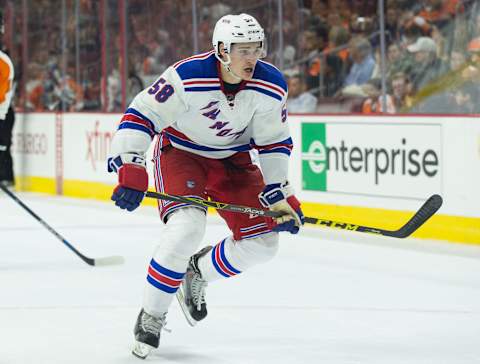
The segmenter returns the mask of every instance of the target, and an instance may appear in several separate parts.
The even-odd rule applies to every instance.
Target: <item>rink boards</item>
[[[480,121],[479,117],[399,116],[346,116],[290,115],[289,121],[295,146],[291,157],[290,180],[303,204],[306,215],[359,224],[394,229],[403,224],[428,196],[438,192],[444,199],[444,204],[439,213],[413,236],[476,244],[480,244],[480,155]],[[121,116],[117,114],[91,113],[32,113],[17,115],[12,146],[18,189],[87,198],[108,199],[117,177],[107,173],[105,163],[114,131]],[[151,188],[154,189],[151,162],[149,168]],[[150,200],[145,202],[154,205],[155,201]]]

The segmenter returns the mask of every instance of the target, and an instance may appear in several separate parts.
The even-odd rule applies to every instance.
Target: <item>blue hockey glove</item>
[[[108,158],[108,172],[118,172],[118,184],[114,190],[111,199],[115,201],[115,205],[127,210],[132,211],[138,207],[142,201],[148,188],[148,176],[144,157],[134,153],[126,153],[114,158]]]
[[[278,231],[287,231],[293,234],[297,234],[299,230],[300,226],[304,224],[304,216],[301,210],[300,203],[293,194],[293,189],[287,182],[283,184],[273,184],[267,185],[259,195],[259,202],[265,207],[273,211],[281,212],[283,215],[277,218],[272,218],[277,225],[271,230]]]

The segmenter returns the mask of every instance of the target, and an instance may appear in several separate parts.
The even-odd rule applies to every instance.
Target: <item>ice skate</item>
[[[160,336],[162,329],[165,329],[166,319],[166,313],[159,317],[153,316],[147,313],[142,309],[139,314],[134,329],[135,343],[132,354],[139,358],[144,359],[149,355],[152,350],[158,348],[159,344]]]
[[[195,326],[197,322],[203,320],[207,315],[207,309],[205,299],[205,290],[208,284],[202,277],[201,273],[198,267],[198,260],[209,252],[210,252],[212,248],[211,246],[207,246],[191,257],[187,269],[184,279],[176,294],[177,298],[188,323],[192,326]]]

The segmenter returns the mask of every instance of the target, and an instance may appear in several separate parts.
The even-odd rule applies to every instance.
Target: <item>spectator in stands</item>
[[[323,83],[323,89],[322,96],[327,97],[331,97],[335,96],[342,87],[345,77],[345,66],[342,60],[338,55],[332,54],[327,54],[326,59],[326,64]]]
[[[346,64],[349,55],[348,50],[348,43],[350,39],[350,35],[347,29],[341,26],[332,26],[328,34],[328,45],[325,51],[332,52],[337,48],[344,47],[343,49],[339,50],[336,54],[340,57],[344,64]]]
[[[303,57],[307,57],[312,58],[317,55],[321,52],[327,47],[328,43],[328,33],[327,29],[324,24],[320,23],[315,27],[311,27],[301,33],[300,43],[301,53]]]
[[[459,50],[453,50],[450,56],[450,69],[455,72],[461,70],[465,65],[467,60],[466,58],[466,54],[462,52]]]
[[[312,0],[311,5],[311,11],[312,15],[318,16],[325,21],[328,18],[329,12],[328,6],[325,0]]]
[[[317,104],[317,98],[312,94],[306,90],[306,86],[303,78],[299,70],[288,70],[284,72],[287,79],[288,87],[289,97],[287,101],[287,108],[288,112],[293,113],[311,113],[315,112]]]
[[[388,46],[387,53],[387,69],[386,78],[389,79],[395,74],[399,72],[403,72],[408,74],[412,71],[413,65],[413,57],[408,53],[403,50],[398,43],[393,43]]]
[[[437,46],[437,55],[442,59],[444,59],[444,56],[447,52],[448,48],[447,49],[447,44],[448,40],[438,28],[434,26],[432,29],[431,37],[434,41]],[[445,64],[446,68],[448,68],[448,64]]]
[[[333,26],[341,26],[348,29],[351,15],[351,7],[348,1],[342,0],[338,0],[332,1],[327,1],[328,5],[328,11],[324,19],[327,19],[327,24],[329,28]]]
[[[446,65],[437,55],[437,46],[434,40],[429,37],[419,37],[415,43],[407,47],[407,50],[414,55],[414,67],[411,72],[410,77],[415,92],[417,92],[446,72]]]
[[[322,54],[315,57],[311,62],[311,66],[306,80],[308,89],[316,89],[321,88],[318,93],[320,97],[333,97],[342,85],[345,78],[345,70],[348,57],[348,47],[349,35],[348,30],[341,26],[333,26],[328,33],[328,44],[323,50]],[[342,45],[345,48],[341,49]]]
[[[339,5],[337,9],[337,12],[339,12],[342,22],[342,26],[346,29],[348,30],[351,17],[352,17],[352,9],[349,3],[349,0],[341,0],[339,1],[332,1],[332,3],[338,3]]]
[[[371,77],[376,64],[372,54],[372,48],[370,42],[364,36],[357,36],[350,41],[349,46],[349,53],[353,63],[344,83],[344,86],[348,86],[354,84],[361,85],[367,82]]]
[[[45,64],[43,89],[42,102],[45,109],[50,111],[57,110],[61,110],[59,97],[58,96],[59,90],[58,86],[61,81],[61,71],[59,65],[58,56],[51,50],[48,55],[48,59]]]
[[[480,4],[476,3],[478,13],[475,14],[472,18],[468,25],[469,27],[469,32],[468,30],[469,36],[469,40],[472,40],[478,37],[480,37]]]
[[[393,7],[387,7],[386,11],[385,24],[385,28],[387,45],[398,41],[399,37],[399,29],[398,14],[399,12],[397,8],[392,6]]]
[[[359,16],[364,16],[370,14],[375,14],[377,7],[377,1],[373,0],[351,0],[350,3],[352,13],[355,13],[361,15]]]
[[[328,28],[331,28],[335,26],[340,27],[344,27],[342,19],[339,13],[337,12],[330,12],[328,15],[327,20],[327,24]]]
[[[314,93],[319,95],[319,97],[331,97],[335,95],[337,91],[341,88],[345,77],[343,63],[340,57],[334,54],[323,54],[323,56],[317,56],[314,60],[317,67],[315,73],[311,72],[306,75],[306,81],[307,89]]]
[[[150,42],[142,43],[146,50],[146,54],[142,62],[142,68],[135,72],[131,69],[129,73],[137,73],[141,79],[143,84],[148,85],[154,82],[163,69],[167,68],[168,66],[165,62],[166,55],[174,52],[174,49],[167,48],[169,45],[168,40],[170,36],[168,32],[162,29],[157,29],[153,34]],[[136,64],[138,63],[134,62],[132,63]]]
[[[450,67],[456,78],[452,83],[454,87],[449,91],[448,109],[450,113],[461,114],[480,113],[480,108],[479,101],[480,91],[480,37],[469,42],[468,46],[469,62],[468,62],[465,54],[459,50],[452,51],[450,62]]]
[[[306,29],[300,34],[299,39],[299,45],[301,56],[304,57],[313,56],[315,53],[318,47],[317,46],[317,39],[315,31],[312,29]]]
[[[60,83],[57,90],[60,103],[60,107],[64,107],[64,110],[72,112],[79,111],[83,110],[84,102],[84,95],[82,85],[78,84],[72,75],[74,74],[74,67],[69,67],[68,73],[62,76]]]
[[[414,42],[417,38],[422,36],[426,37],[431,36],[432,30],[433,28],[431,24],[425,19],[423,17],[410,14],[408,14],[403,24],[402,24],[400,32],[408,39],[406,43],[410,44]]]
[[[83,109],[84,94],[82,85],[78,84],[73,77],[75,73],[75,69],[71,64],[68,68],[66,74],[62,74],[62,71],[59,65],[59,57],[51,53],[41,77],[43,81],[41,88],[37,88],[37,92],[41,93],[42,106],[45,110],[54,111],[79,111]]]
[[[393,100],[391,95],[387,94],[385,98],[382,96],[381,89],[381,80],[377,78],[371,79],[361,86],[367,97],[362,105],[362,113],[366,114],[387,113],[395,113],[395,108]]]
[[[365,16],[360,16],[355,13],[351,16],[350,25],[350,32],[358,36],[362,36],[367,37],[372,34],[375,30],[375,22],[372,16],[369,17]]]
[[[112,70],[107,79],[107,88],[108,100],[107,111],[113,112],[122,110],[122,78],[118,67]],[[129,105],[136,94],[144,89],[145,85],[141,77],[136,72],[134,65],[134,63],[129,60],[128,65],[125,93],[125,105]]]
[[[475,82],[480,82],[480,36],[471,40],[468,44],[467,48],[467,52],[470,63],[462,72],[462,77],[466,80],[471,79],[477,81]]]
[[[26,99],[26,109],[29,111],[44,111],[44,105],[43,101],[44,95],[44,71],[42,66],[35,62],[33,62],[28,65],[28,80],[25,85]]]
[[[412,107],[412,97],[410,96],[411,88],[408,78],[406,74],[402,72],[399,72],[394,74],[391,78],[391,83],[390,87],[392,91],[393,100],[393,104],[395,108],[396,112],[404,112]]]
[[[320,23],[315,27],[311,27],[302,33],[301,46],[302,54],[307,57],[306,69],[307,81],[307,86],[309,90],[318,86],[318,80],[322,72],[324,72],[321,68],[322,63],[321,59],[322,53],[326,48],[328,44],[328,32],[324,24]]]
[[[420,16],[434,25],[440,30],[444,29],[450,20],[458,13],[462,13],[464,9],[461,0],[423,0],[423,5],[421,9],[418,14]]]

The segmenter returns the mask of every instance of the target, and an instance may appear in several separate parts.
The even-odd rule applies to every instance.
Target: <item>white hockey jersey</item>
[[[112,142],[112,156],[127,152],[145,153],[155,135],[160,134],[168,139],[173,147],[209,158],[221,159],[226,158],[238,152],[247,151],[253,148],[258,150],[261,167],[266,184],[286,182],[288,171],[288,160],[292,147],[287,120],[286,102],[287,94],[287,85],[280,71],[268,63],[259,60],[256,65],[252,80],[242,82],[232,101],[223,91],[223,83],[220,77],[220,66],[213,51],[182,60],[169,67],[152,85],[136,96],[125,113]]]

